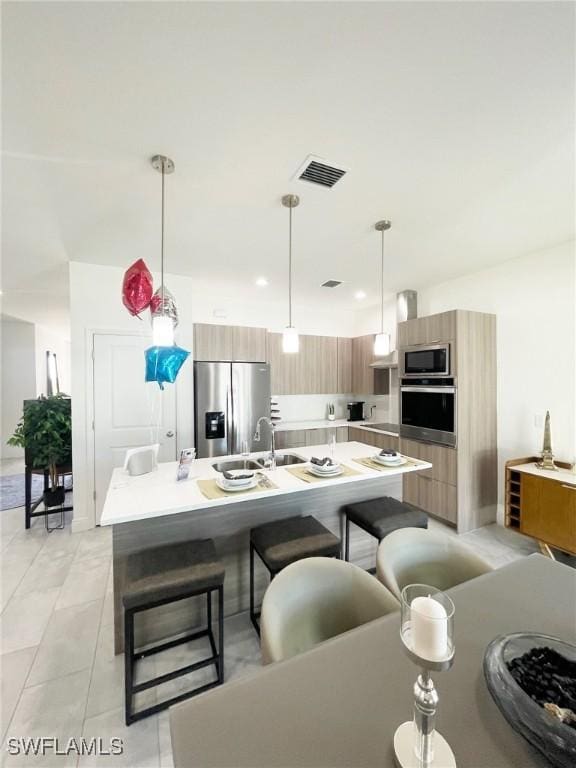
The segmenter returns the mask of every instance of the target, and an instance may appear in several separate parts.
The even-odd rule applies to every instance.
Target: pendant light
[[[381,233],[381,317],[380,332],[375,335],[374,344],[374,355],[378,357],[388,355],[390,351],[390,335],[384,332],[384,232],[391,228],[391,222],[387,220],[380,220],[375,225],[375,229]]]
[[[174,345],[174,319],[166,313],[165,291],[164,278],[164,242],[165,220],[165,175],[174,173],[175,167],[173,161],[168,157],[161,155],[156,155],[151,159],[151,163],[154,169],[161,173],[161,286],[160,290],[161,308],[161,312],[152,319],[153,346],[169,347]]]
[[[299,338],[297,330],[292,326],[292,221],[293,209],[299,205],[300,200],[297,195],[288,194],[282,197],[282,206],[289,208],[289,247],[288,302],[288,325],[284,330],[282,340],[282,346],[283,352],[291,354],[299,352]]]

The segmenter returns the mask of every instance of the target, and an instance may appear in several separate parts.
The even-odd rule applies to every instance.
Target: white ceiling
[[[167,179],[168,213],[167,255],[169,271],[213,279],[215,291],[254,294],[252,283],[259,274],[270,278],[265,297],[285,296],[288,212],[279,205],[282,193],[297,192],[303,201],[295,214],[295,294],[298,302],[324,302],[347,309],[360,307],[352,294],[361,288],[369,294],[362,305],[376,303],[380,239],[372,224],[384,216],[393,222],[387,245],[386,291],[424,286],[574,237],[574,5],[570,3],[339,3],[80,3],[3,3],[3,172],[4,254],[2,284],[6,311],[21,316],[41,307],[53,320],[65,305],[67,260],[126,265],[141,256],[155,269],[158,262],[160,177],[149,167],[149,156],[160,151],[174,158],[177,173]],[[310,152],[350,168],[348,175],[331,191],[291,180],[295,170]],[[317,286],[330,277],[346,282],[332,293]]]

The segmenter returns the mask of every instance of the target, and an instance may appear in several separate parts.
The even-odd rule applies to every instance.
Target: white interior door
[[[156,383],[145,383],[144,351],[150,344],[150,340],[136,335],[94,334],[94,468],[95,490],[95,520],[99,522],[113,467],[123,466],[126,449],[156,443],[160,444],[159,461],[176,460],[176,398],[174,385],[167,384],[162,392]]]

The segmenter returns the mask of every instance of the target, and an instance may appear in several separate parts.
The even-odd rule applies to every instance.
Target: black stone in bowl
[[[543,707],[544,699],[553,698],[553,690],[548,697],[541,684],[551,658],[563,657],[564,672],[571,670],[576,661],[576,646],[549,636],[533,633],[515,633],[497,637],[487,648],[484,659],[484,673],[488,688],[498,707],[513,728],[549,759],[551,763],[559,768],[573,768],[576,764],[576,728],[564,722]],[[520,664],[529,674],[519,674],[518,659]],[[533,649],[549,649],[546,653],[535,653]],[[538,661],[543,668],[538,673]],[[557,702],[564,703],[561,697]],[[531,691],[531,696],[524,689]],[[514,677],[521,681],[522,685]]]

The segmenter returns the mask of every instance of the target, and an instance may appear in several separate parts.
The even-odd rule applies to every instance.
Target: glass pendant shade
[[[299,353],[299,337],[296,328],[289,326],[284,329],[282,340],[282,349],[284,353]]]
[[[174,325],[171,317],[164,315],[153,317],[152,323],[153,343],[154,346],[168,347],[174,345]]]
[[[384,356],[390,354],[390,335],[386,333],[379,333],[375,336],[374,343],[374,356]]]

